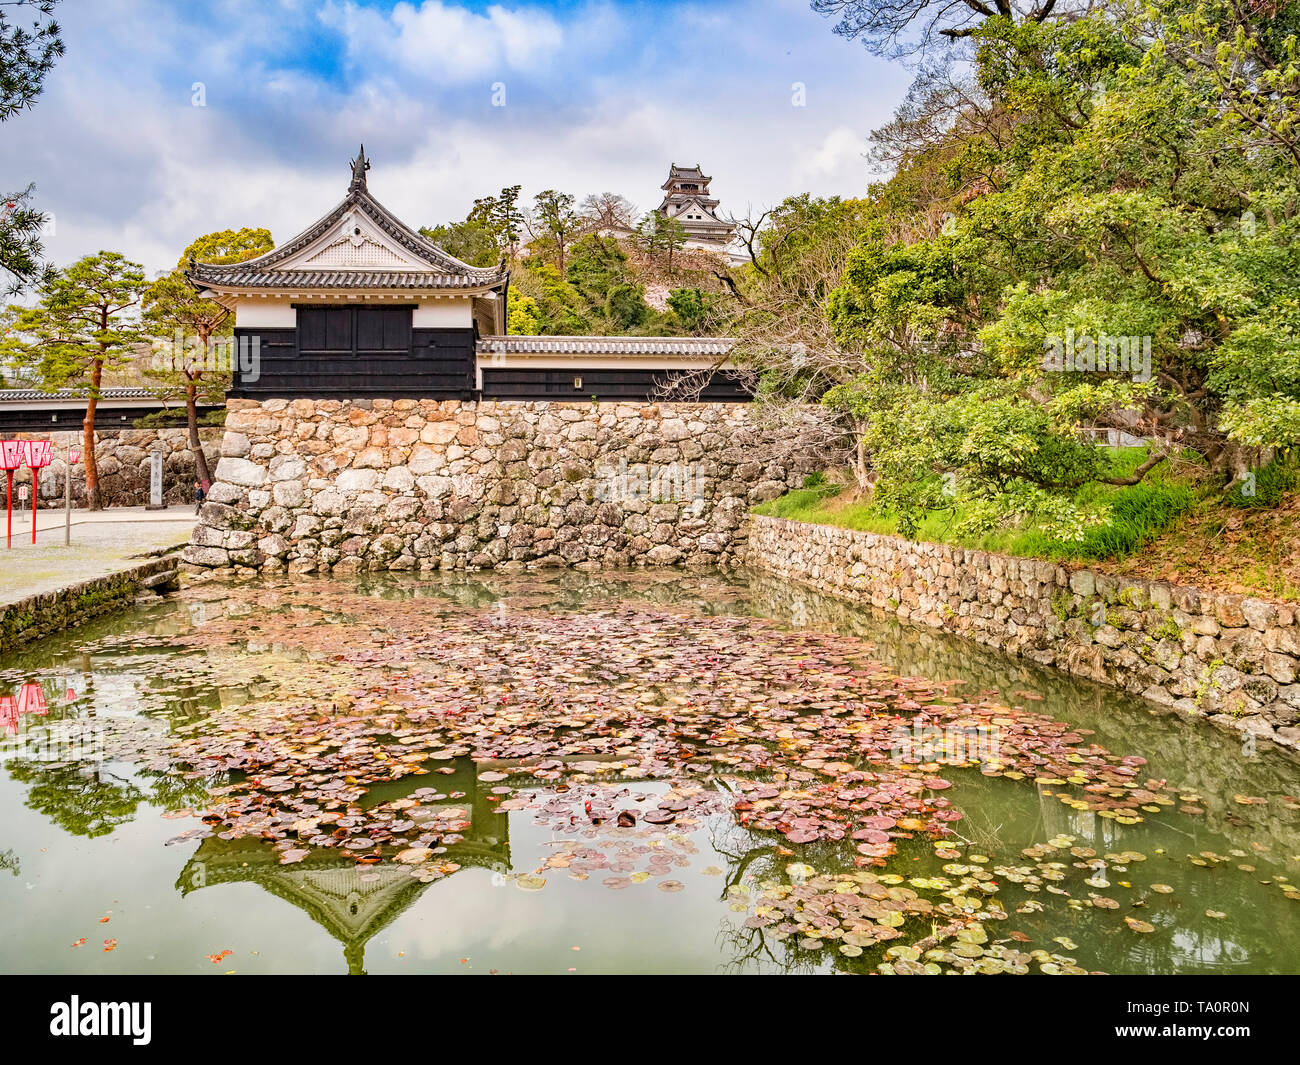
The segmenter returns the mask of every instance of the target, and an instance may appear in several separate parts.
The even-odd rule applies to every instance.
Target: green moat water
[[[1106,689],[1043,671],[755,574],[558,573],[199,585],[168,599],[124,611],[0,661],[4,758],[0,781],[0,962],[7,971],[62,973],[979,971],[983,972],[1282,973],[1300,970],[1300,761]]]

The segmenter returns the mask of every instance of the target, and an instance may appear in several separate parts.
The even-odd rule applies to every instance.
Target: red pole
[[[32,544],[36,545],[36,531],[37,503],[37,480],[38,468],[32,468],[32,490],[31,497],[32,519]]]
[[[6,470],[7,478],[7,548],[12,548],[12,494],[13,470]]]

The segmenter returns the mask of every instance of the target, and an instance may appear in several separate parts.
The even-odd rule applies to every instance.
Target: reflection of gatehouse
[[[373,865],[360,864],[336,848],[315,848],[301,863],[281,864],[278,851],[261,839],[252,837],[229,841],[212,836],[201,842],[175,883],[183,897],[200,888],[229,883],[254,883],[304,911],[343,945],[349,973],[363,974],[366,943],[412,906],[435,881],[423,882],[412,876],[412,868],[389,860]],[[504,873],[510,872],[509,817],[488,800],[493,787],[505,785],[521,790],[540,785],[529,768],[542,759],[457,760],[455,774],[437,778],[440,791],[464,795],[421,805],[464,808],[470,827],[437,860]],[[393,801],[430,784],[427,776],[414,776],[375,786],[366,796],[369,805]],[[621,762],[623,758],[608,753],[550,757],[570,765]],[[490,770],[507,775],[490,784],[480,781],[479,775]],[[634,783],[645,778],[618,771],[619,783]]]
[[[178,877],[177,886],[184,897],[197,889],[220,884],[250,882],[300,908],[342,944],[349,973],[363,973],[365,945],[411,906],[435,881],[425,883],[413,877],[411,867],[387,860],[373,865],[361,864],[336,848],[315,848],[301,863],[281,864],[278,851],[258,837],[227,841],[214,836],[203,840]],[[464,808],[471,827],[438,860],[504,873],[510,871],[508,817],[496,811],[487,801],[491,786],[479,784],[474,763],[463,762],[454,775],[438,778],[440,791],[465,793],[463,797],[420,805]],[[391,801],[429,783],[429,777],[414,776],[376,788],[367,796],[371,803]]]

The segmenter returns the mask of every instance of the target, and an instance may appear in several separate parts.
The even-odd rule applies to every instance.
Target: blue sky
[[[871,178],[864,155],[867,132],[887,119],[910,81],[909,71],[868,56],[859,45],[839,39],[804,0],[457,2],[448,0],[65,0],[59,15],[68,49],[34,109],[0,126],[0,188],[38,184],[38,205],[55,216],[48,251],[58,264],[103,247],[120,251],[154,271],[171,266],[185,243],[204,232],[243,225],[267,225],[282,242],[329,209],[345,192],[348,160],[363,140],[373,161],[371,190],[413,226],[463,217],[474,198],[520,182],[527,196],[549,186],[572,192],[620,191],[643,210],[655,206],[669,161],[702,163],[725,210],[740,214],[796,193],[859,195]],[[493,85],[504,85],[505,107],[493,106]],[[794,83],[805,85],[805,106],[794,106]]]

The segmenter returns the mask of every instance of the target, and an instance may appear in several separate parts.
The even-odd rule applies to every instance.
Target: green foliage
[[[816,516],[824,516],[823,504],[843,492],[845,486],[826,481],[810,484],[806,480],[803,488],[792,490],[777,498],[758,505],[753,508],[754,513],[766,516],[828,524],[840,524],[832,521],[818,521]]]
[[[0,341],[0,354],[6,362],[34,375],[42,388],[53,389],[69,387],[83,390],[88,397],[83,447],[89,508],[98,510],[100,503],[94,445],[93,413],[106,375],[131,364],[136,349],[147,337],[137,312],[146,285],[142,268],[114,252],[100,251],[45,279],[39,289],[39,304],[30,308],[9,310],[6,330]]]
[[[244,228],[214,232],[198,238],[185,248],[176,269],[152,282],[143,292],[144,321],[165,346],[186,345],[190,356],[201,355],[212,338],[230,334],[233,324],[229,310],[212,300],[201,298],[184,274],[191,261],[225,264],[243,261],[273,250],[274,244],[270,231],[264,228]],[[204,379],[204,360],[189,357],[167,360],[168,368],[155,370],[154,376],[161,388],[183,386],[189,382]],[[230,375],[209,373],[208,377],[223,394]]]
[[[30,185],[20,192],[0,196],[0,295],[15,295],[42,277],[46,268],[42,264],[43,248],[42,235],[47,216],[31,205],[36,186]]]
[[[0,123],[31,107],[43,88],[45,78],[65,51],[60,29],[52,15],[58,0],[11,0],[0,5]],[[0,294],[7,296],[16,294],[39,280],[49,280],[51,270],[43,265],[42,233],[47,217],[31,205],[35,185],[28,184],[23,190],[0,195]]]
[[[141,343],[146,336],[136,312],[146,285],[142,268],[114,252],[103,251],[85,257],[46,281],[40,288],[38,305],[18,311],[11,330],[0,346],[7,360],[34,373],[43,388],[80,387],[96,396],[104,373],[124,367],[132,359],[134,345]]]
[[[605,313],[608,320],[615,324],[615,331],[620,333],[629,332],[645,323],[653,313],[645,301],[643,287],[635,284],[617,284],[610,289],[605,304]]]
[[[686,230],[680,221],[655,211],[650,211],[644,216],[636,228],[635,239],[639,247],[648,255],[662,259],[669,273],[673,270],[673,255],[684,246],[687,238]]]
[[[710,335],[721,312],[719,295],[697,288],[681,288],[670,290],[667,299],[667,305],[684,331],[691,335]]]
[[[1084,528],[1081,535],[1056,535],[1030,519],[1014,524],[987,521],[983,500],[959,493],[944,495],[942,481],[929,476],[912,485],[910,498],[932,493],[933,505],[910,512],[910,522],[879,494],[868,501],[840,506],[833,502],[846,488],[821,476],[814,482],[811,474],[803,487],[754,508],[754,513],[885,534],[903,534],[918,539],[1056,560],[1121,559],[1130,556],[1157,537],[1194,505],[1198,495],[1195,484],[1159,473],[1136,485],[1110,486],[1094,482],[1083,484],[1070,495],[1069,502],[1081,511],[1097,513],[1097,519]],[[1109,472],[1126,474],[1146,456],[1141,448],[1110,453]]]
[[[248,260],[274,249],[274,242],[269,229],[246,228],[219,231],[196,238],[182,253],[176,269],[152,282],[143,292],[144,323],[155,335],[155,354],[146,373],[152,390],[163,400],[180,399],[183,403],[199,480],[211,481],[211,474],[199,443],[197,403],[221,403],[233,377],[227,360],[219,357],[211,341],[232,334],[233,320],[228,309],[217,302],[202,298],[184,274],[191,262],[230,263]]]
[[[969,76],[926,70],[893,121],[875,134],[877,152],[895,166],[895,175],[858,204],[795,198],[782,206],[762,233],[750,291],[766,297],[772,337],[798,336],[782,370],[777,343],[766,374],[780,394],[813,393],[859,445],[855,474],[874,473],[876,504],[905,535],[920,535],[935,513],[952,514],[955,535],[970,539],[1034,535],[1042,551],[1067,549],[1082,557],[1112,557],[1132,551],[1188,505],[1189,496],[1157,478],[1163,454],[1188,449],[1221,485],[1269,449],[1295,449],[1300,438],[1300,3],[1242,7],[1223,0],[1122,0],[1065,19],[978,18],[968,28],[975,60]],[[1123,430],[1154,441],[1149,461],[1118,475],[1093,435],[1095,429]],[[831,291],[823,285],[844,238],[823,220],[839,215],[855,236]],[[832,335],[794,305],[795,296],[824,315]]]
[[[565,270],[567,250],[581,229],[583,223],[574,207],[575,200],[573,195],[547,188],[534,197],[534,206],[530,221],[538,236],[532,247],[534,253],[543,252],[552,257],[561,273]]]
[[[631,284],[634,280],[626,255],[615,239],[589,235],[575,243],[564,275],[590,306],[600,306],[606,302],[609,292],[616,287]]]
[[[1273,508],[1279,506],[1286,492],[1294,490],[1300,483],[1300,472],[1293,454],[1278,457],[1261,469],[1235,480],[1223,499],[1227,505],[1240,508]]]
[[[467,220],[459,223],[454,222],[432,227],[422,227],[420,232],[454,257],[472,266],[487,267],[495,265],[500,260],[501,250],[497,242],[497,235],[489,225],[480,220]]]
[[[1080,559],[1122,559],[1135,554],[1167,529],[1195,503],[1195,489],[1188,484],[1145,482],[1137,485],[1117,488],[1091,485],[1081,495],[1097,499],[1105,505],[1106,520],[1086,529],[1083,536],[1076,541],[1050,537],[1036,531],[1026,535],[1024,550],[1033,555],[1045,557],[1068,557]]]
[[[58,0],[11,0],[0,6],[0,121],[7,120],[22,110],[30,107],[43,88],[44,80],[64,51],[60,28],[52,16]],[[20,21],[11,21],[13,15],[19,16]]]
[[[542,333],[543,325],[542,313],[536,300],[521,293],[517,288],[513,287],[509,290],[507,302],[507,332],[512,335],[538,335]]]
[[[421,227],[420,232],[449,254],[470,265],[481,267],[493,266],[503,258],[513,259],[517,252],[525,220],[519,201],[522,185],[504,187],[498,194],[477,199],[464,221]]]
[[[675,312],[658,313],[646,303],[644,287],[617,239],[588,234],[571,245],[563,273],[554,262],[530,255],[514,280],[508,301],[509,328],[511,333],[557,335],[669,335],[685,331]]]
[[[476,199],[465,221],[480,224],[491,234],[500,252],[510,258],[514,258],[520,241],[525,220],[523,211],[518,202],[522,186],[515,185],[502,188],[497,195]]]
[[[525,272],[516,281],[522,295],[526,294],[533,299],[538,312],[539,332],[550,335],[585,335],[593,333],[593,308],[576,287],[566,279],[553,263],[528,260]]]

